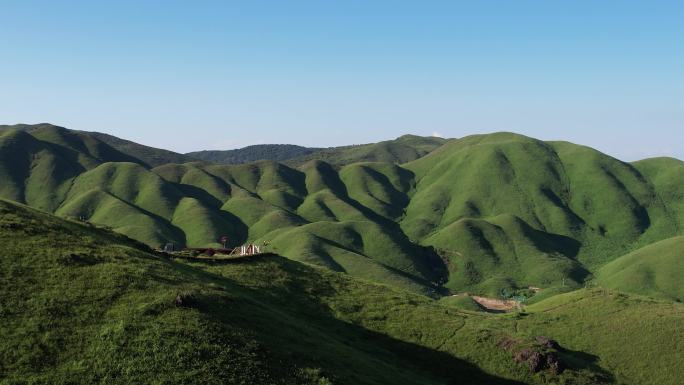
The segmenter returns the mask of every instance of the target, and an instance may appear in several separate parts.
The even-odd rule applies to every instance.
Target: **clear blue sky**
[[[458,137],[480,132],[513,131],[544,139],[563,139],[590,145],[626,160],[661,155],[684,156],[684,1],[571,0],[427,1],[322,0],[310,1],[55,1],[7,0],[0,4],[0,123],[49,122],[76,129],[102,131],[150,145],[181,151],[230,148],[259,143],[293,143],[312,146],[328,146],[376,141],[409,133]]]

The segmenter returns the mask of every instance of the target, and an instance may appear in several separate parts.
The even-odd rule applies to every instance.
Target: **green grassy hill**
[[[259,145],[253,145],[238,149],[230,150],[206,150],[187,153],[186,155],[193,158],[219,164],[240,164],[253,162],[262,160],[283,161],[311,154],[321,150],[320,148],[312,148],[286,144],[263,144]],[[177,162],[168,162],[171,163],[179,163]]]
[[[562,282],[577,286],[600,266],[638,247],[676,235],[680,231],[675,220],[681,207],[677,196],[659,193],[665,188],[655,184],[634,167],[586,147],[562,142],[547,143],[511,133],[498,133],[489,135],[478,135],[452,141],[426,156],[403,166],[415,174],[415,191],[411,196],[400,226],[410,238],[442,250],[449,257],[451,276],[448,287],[491,292],[507,285],[519,288],[529,285],[544,287],[555,286]]]
[[[26,124],[0,125],[0,132],[10,130],[25,131],[40,140],[71,149],[78,152],[84,152],[101,162],[114,161],[126,161],[140,163],[150,167],[153,167],[169,163],[182,163],[196,160],[191,157],[166,150],[150,147],[103,133],[95,132],[69,130],[65,128],[46,123],[31,125]]]
[[[598,271],[597,277],[601,285],[627,292],[674,300],[680,302],[684,301],[684,286],[681,279],[684,275],[684,237],[680,236],[658,242],[637,250],[619,258],[607,264]]]
[[[396,140],[317,153],[328,155],[282,163],[265,161],[235,165],[210,164],[205,162],[169,163],[154,167],[105,143],[93,135],[47,125],[8,128],[0,132],[0,196],[63,216],[82,217],[155,247],[170,241],[180,246],[217,246],[219,237],[227,235],[231,246],[251,242],[267,243],[287,258],[315,263],[337,271],[423,293],[470,292],[498,296],[504,289],[512,293],[533,286],[543,288],[580,288],[607,263],[650,244],[682,234],[684,163],[673,159],[651,159],[628,164],[586,147],[565,142],[546,142],[510,133],[479,135],[450,140],[405,136]]]
[[[0,199],[0,241],[3,245],[0,272],[6,283],[0,286],[0,380],[4,383],[136,383],[219,384],[535,384],[557,383],[572,384],[675,384],[684,373],[682,351],[684,306],[611,292],[581,290],[542,301],[520,314],[493,315],[444,306],[428,298],[271,255],[227,263],[173,260],[151,253],[145,246],[115,233],[64,220]],[[565,370],[556,375],[548,368],[532,373],[529,362],[517,363],[515,357],[530,349],[561,361]],[[555,340],[561,346],[549,347],[535,342],[540,333]]]
[[[67,130],[48,126],[29,133],[23,130],[9,129],[0,131],[0,175],[3,181],[0,190],[2,197],[25,203],[46,210],[54,210],[63,201],[72,181],[75,177],[105,161],[129,161],[128,157],[98,141],[78,136]]]
[[[342,166],[358,162],[374,162],[403,163],[417,159],[429,153],[444,144],[447,140],[436,137],[422,137],[414,135],[405,135],[396,139],[392,140],[375,143],[359,145],[336,147],[325,149],[309,154],[290,159],[286,163],[295,166],[301,165],[312,160],[320,160],[336,166]]]
[[[676,224],[677,231],[684,229],[684,191],[681,186],[684,185],[684,162],[680,160],[671,158],[652,158],[633,163],[633,165],[641,174],[645,176],[654,187],[657,193],[657,197],[667,208],[672,221]]]
[[[375,162],[404,163],[422,157],[445,143],[445,139],[433,137],[423,137],[412,135],[405,135],[397,139],[376,143],[326,148],[315,148],[292,145],[275,144],[255,145],[233,150],[220,150],[191,152],[185,155],[197,159],[222,164],[240,164],[264,160],[284,162],[292,166],[298,166],[314,160],[320,160],[336,166],[341,166],[358,162]]]
[[[196,160],[197,158],[167,150],[152,147],[143,145],[100,132],[83,132],[107,144],[113,148],[138,160],[151,167],[154,167],[170,163],[181,163],[190,162]]]

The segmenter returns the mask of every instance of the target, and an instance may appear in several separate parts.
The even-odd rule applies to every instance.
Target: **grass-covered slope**
[[[7,128],[0,132],[0,196],[64,216],[79,217],[101,224],[154,247],[170,242],[183,246],[216,246],[220,236],[227,235],[231,246],[251,241],[266,242],[287,257],[315,263],[364,278],[421,291],[467,291],[497,295],[504,289],[579,287],[606,263],[646,245],[682,234],[684,166],[675,159],[651,159],[628,164],[586,147],[564,142],[545,142],[512,133],[478,135],[452,140],[407,136],[391,141],[351,147],[321,157],[284,164],[270,160],[229,166],[199,162],[164,164],[154,168],[87,133],[75,132],[49,125]]]
[[[156,246],[169,242],[173,242],[179,245],[202,246],[218,246],[220,236],[238,234],[242,231],[240,222],[235,220],[229,213],[218,210],[217,203],[201,194],[193,196],[193,190],[187,191],[185,185],[169,182],[153,172],[136,163],[105,163],[78,176],[73,182],[66,200],[56,212],[59,215],[79,218],[84,217],[94,222],[110,226],[117,231],[137,240]],[[233,239],[232,243],[237,244],[241,239]]]
[[[357,162],[368,161],[374,161],[394,163],[402,163],[420,158],[445,143],[445,139],[433,137],[423,137],[412,135],[406,135],[393,140],[361,145],[321,148],[304,147],[295,145],[277,144],[254,145],[232,150],[197,151],[186,154],[188,157],[220,164],[241,164],[264,160],[284,162],[294,166],[298,166],[313,160],[320,160],[337,166],[341,166]]]
[[[405,135],[396,139],[382,142],[368,144],[349,146],[336,147],[325,149],[287,160],[287,163],[293,165],[300,165],[312,160],[321,160],[337,166],[341,166],[358,162],[372,162],[405,163],[419,158],[429,153],[447,142],[445,139],[436,137],[424,137],[413,135]]]
[[[525,288],[529,286],[550,287],[562,284],[575,287],[579,287],[589,275],[589,271],[574,259],[572,251],[577,247],[572,239],[536,230],[519,218],[508,214],[485,219],[463,219],[453,223],[424,241],[426,244],[433,245],[441,254],[450,257],[447,264],[450,272],[446,286],[455,291],[473,291],[498,296],[501,289],[510,289]]]
[[[86,142],[64,130],[48,127],[38,131],[35,136],[23,130],[9,129],[0,131],[0,176],[2,180],[0,196],[47,210],[54,210],[63,200],[74,178],[85,171],[94,167],[101,162],[101,157],[110,156],[117,161],[124,161],[126,157],[98,143]]]
[[[684,373],[680,345],[684,339],[684,308],[680,305],[598,290],[581,290],[542,301],[518,315],[492,315],[460,309],[462,303],[443,306],[431,299],[274,256],[264,256],[230,263],[184,262],[150,254],[144,246],[114,233],[64,220],[0,199],[0,241],[3,245],[0,268],[5,283],[0,288],[0,378],[3,383],[134,383],[221,384],[555,384],[675,384]],[[515,352],[504,349],[502,341],[514,341],[528,347],[542,333],[561,344],[554,350],[566,369],[557,375],[545,368],[534,375],[525,363],[515,363]]]
[[[353,294],[381,295],[410,307],[431,309],[426,300],[372,285],[358,283],[271,257],[261,262],[222,266],[184,265],[154,256],[122,237],[58,219],[0,200],[0,238],[4,246],[0,266],[6,284],[0,288],[2,299],[0,336],[3,340],[0,350],[2,379],[7,382],[134,383],[138,382],[224,384],[309,383],[314,384],[347,383],[372,384],[376,383],[439,384],[450,380],[462,383],[507,383],[453,356],[367,330],[345,320],[345,315],[365,300]],[[463,317],[445,317],[446,324],[462,325]],[[325,310],[325,301],[340,302],[338,311]]]
[[[40,140],[71,149],[77,152],[84,152],[101,162],[118,161],[136,162],[148,166],[153,167],[169,163],[182,163],[196,160],[191,157],[170,151],[147,146],[113,136],[108,134],[96,132],[70,130],[65,128],[47,123],[33,124],[0,125],[0,131],[16,130],[26,132]]]
[[[684,285],[682,281],[684,274],[684,236],[679,236],[651,244],[619,258],[607,264],[598,271],[597,277],[601,285],[618,290],[673,300],[680,302],[684,301]]]
[[[555,337],[567,351],[574,351],[591,366],[599,366],[614,383],[635,384],[680,384],[684,369],[684,304],[660,301],[603,289],[582,290],[573,292],[552,297],[527,308],[527,315],[518,318],[511,326],[521,334],[529,336],[543,334]]]
[[[682,187],[684,184],[684,162],[680,160],[672,158],[652,158],[633,163],[634,167],[643,175],[646,177],[653,186],[657,194],[657,198],[665,205],[678,231],[684,230],[684,190]]]
[[[86,219],[94,223],[105,225],[132,238],[156,247],[169,242],[190,246],[218,246],[218,240],[224,235],[228,236],[230,245],[239,245],[249,240],[268,243],[288,257],[318,262],[323,265],[332,266],[323,255],[313,258],[317,251],[326,247],[330,262],[336,260],[345,268],[335,268],[358,276],[425,292],[437,282],[442,272],[433,268],[441,263],[436,255],[423,247],[411,243],[395,224],[351,198],[337,172],[329,165],[321,163],[315,172],[300,171],[272,161],[232,166],[209,165],[197,163],[163,166],[150,170],[139,164],[127,162],[109,162],[100,164],[68,180],[68,188],[54,212],[61,216]]]
[[[680,356],[673,345],[658,348],[670,355],[657,362],[640,335],[634,344],[620,345],[623,335],[607,333],[619,313],[623,328],[637,327],[647,321],[654,329],[650,335],[657,341],[668,332],[675,342],[683,338],[673,327],[682,317],[681,307],[617,296],[604,297],[582,292],[557,303],[539,303],[527,317],[494,316],[444,307],[425,297],[358,280],[324,269],[314,268],[271,255],[230,263],[180,262],[150,254],[145,247],[119,235],[54,217],[5,201],[0,201],[0,240],[4,246],[0,266],[2,276],[0,318],[0,379],[5,383],[145,383],[150,382],[186,384],[476,384],[561,383],[588,384],[611,383],[616,378],[629,384],[670,383],[682,373]],[[554,375],[547,369],[533,375],[524,364],[516,363],[510,352],[501,347],[501,340],[533,340],[538,333],[545,333],[562,344],[558,353],[567,365],[565,372]],[[595,307],[595,317],[577,317],[577,327],[590,326],[580,338],[550,321],[579,312],[583,303]],[[655,315],[646,319],[626,308],[624,302],[632,302]],[[584,341],[602,335],[607,346],[592,346]],[[629,357],[642,358],[634,367]],[[618,348],[629,354],[614,354]],[[667,364],[668,371],[657,370]]]
[[[52,145],[58,148],[62,151],[66,151],[82,162],[98,163],[105,162],[137,162],[142,164],[144,162],[135,156],[122,151],[110,145],[105,141],[101,140],[99,136],[94,133],[80,131],[70,130],[66,128],[46,123],[41,124],[31,125],[20,124],[8,126],[0,126],[0,132],[5,131],[22,131],[29,134],[38,140]],[[103,134],[103,137],[113,137]]]
[[[163,149],[143,145],[107,134],[98,132],[84,132],[84,134],[94,137],[123,153],[128,155],[138,160],[151,167],[154,167],[170,163],[180,163],[191,162],[197,158]]]
[[[140,159],[118,150],[89,133],[74,131],[48,124],[24,125],[0,126],[0,176],[3,182],[0,188],[0,196],[53,212],[63,203],[75,178],[85,172],[107,162],[130,162],[147,165]]]
[[[313,263],[373,281],[386,283],[420,292],[425,292],[425,288],[436,287],[443,274],[438,268],[441,261],[428,250],[412,244],[404,237],[398,234],[393,234],[377,225],[366,222],[350,222],[319,222],[274,232],[264,239],[270,241],[270,249],[296,260]]]
[[[441,278],[443,272],[437,268],[442,263],[436,255],[428,249],[411,243],[393,222],[355,200],[347,187],[336,170],[325,162],[313,161],[298,170],[273,162],[267,162],[230,166],[206,165],[168,165],[153,170],[171,182],[200,187],[216,199],[225,199],[220,211],[234,218],[236,229],[228,234],[241,234],[239,226],[246,230],[245,238],[267,243],[274,250],[290,258],[316,263],[357,276],[424,292]]]
[[[442,250],[451,263],[449,287],[489,290],[509,285],[520,288],[529,285],[548,287],[564,282],[576,285],[582,282],[592,270],[638,247],[679,234],[676,219],[681,203],[672,186],[666,186],[672,194],[659,193],[659,188],[635,167],[586,147],[563,142],[544,142],[512,133],[498,133],[489,135],[478,135],[451,141],[428,155],[404,166],[415,175],[415,191],[411,195],[401,226],[409,237]]]
[[[36,207],[49,210],[55,208],[64,197],[69,187],[69,181],[85,170],[86,166],[65,156],[50,146],[37,140],[23,131],[8,130],[0,132],[0,186],[0,195],[5,198],[30,204]]]
[[[0,239],[3,245],[0,261],[0,269],[4,284],[0,288],[2,303],[0,307],[0,380],[4,383],[149,383],[152,379],[159,383],[285,383],[296,378],[298,369],[266,353],[245,328],[225,324],[218,313],[198,310],[200,292],[203,306],[213,309],[230,301],[230,296],[168,262],[145,252],[142,246],[117,235],[62,220],[0,200]],[[195,293],[184,297],[184,303],[173,305],[178,293]]]

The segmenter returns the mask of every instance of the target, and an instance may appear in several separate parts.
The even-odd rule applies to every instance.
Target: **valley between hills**
[[[0,383],[122,383],[235,384],[679,384],[684,371],[684,162],[671,158],[656,158],[627,163],[585,146],[566,142],[549,142],[505,132],[449,139],[408,135],[378,143],[321,149],[287,145],[261,145],[238,150],[180,154],[101,134],[44,124],[0,126],[0,238],[2,242],[0,299]],[[249,243],[264,245],[267,254],[227,261],[179,258],[159,250],[170,243],[180,248],[220,248],[223,235],[231,248]],[[500,314],[483,307],[478,298],[513,300],[517,305]]]

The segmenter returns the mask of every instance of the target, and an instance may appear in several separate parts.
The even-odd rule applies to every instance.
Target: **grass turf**
[[[609,261],[658,241],[680,235],[684,216],[681,193],[682,162],[671,159],[654,159],[628,164],[591,149],[565,142],[544,142],[511,133],[477,135],[448,141],[407,136],[393,141],[354,147],[329,163],[319,160],[301,161],[298,168],[267,161],[232,166],[201,163],[165,164],[150,170],[147,164],[87,133],[44,125],[6,128],[0,134],[0,196],[65,216],[83,217],[153,246],[168,242],[192,246],[214,246],[219,235],[228,235],[232,245],[250,241],[269,242],[288,258],[305,260],[362,277],[422,292],[430,291],[435,283],[454,292],[465,290],[493,295],[504,289],[579,287]]]

